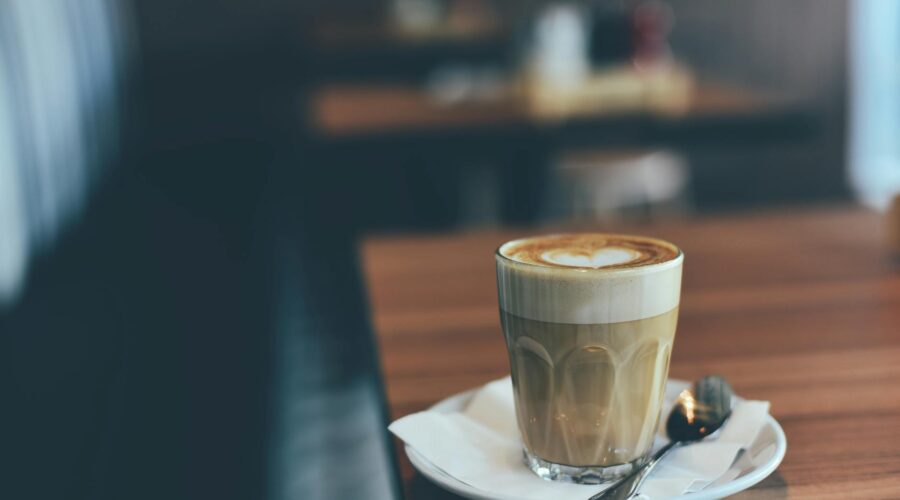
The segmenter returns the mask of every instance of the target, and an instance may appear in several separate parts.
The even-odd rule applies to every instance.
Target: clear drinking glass
[[[683,254],[676,246],[660,240],[622,235],[561,235],[511,241],[501,246],[496,253],[500,314],[509,356],[517,417],[527,464],[537,474],[546,479],[599,484],[624,476],[647,460],[657,428],[677,322]],[[551,257],[521,260],[512,254],[514,249],[547,239],[561,242],[558,247],[536,245]],[[586,238],[622,245],[594,245],[591,250],[565,248],[565,238]],[[668,258],[639,259],[642,247],[663,247]]]

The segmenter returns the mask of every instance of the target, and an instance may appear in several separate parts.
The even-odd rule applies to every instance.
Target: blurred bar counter
[[[710,82],[695,83],[683,72],[675,79],[651,78],[630,78],[627,71],[610,71],[590,77],[581,90],[569,94],[544,91],[538,83],[495,83],[487,95],[455,100],[441,98],[440,92],[425,86],[402,84],[326,84],[313,91],[309,104],[309,128],[316,139],[326,142],[402,142],[409,139],[445,137],[456,145],[465,146],[465,140],[513,134],[530,135],[541,134],[562,139],[566,143],[586,143],[591,145],[659,143],[681,145],[702,142],[733,142],[746,143],[792,140],[811,134],[815,127],[815,113],[804,105],[732,86]]]
[[[812,141],[820,131],[822,120],[811,105],[715,82],[696,81],[687,70],[676,67],[654,75],[621,68],[592,73],[581,86],[560,91],[542,87],[537,78],[509,77],[471,68],[458,68],[425,84],[395,83],[331,83],[314,88],[297,111],[304,123],[310,153],[322,167],[320,171],[341,171],[368,177],[369,192],[354,194],[378,201],[379,206],[387,199],[396,200],[398,214],[432,210],[439,214],[420,217],[432,222],[419,225],[430,227],[458,223],[461,203],[456,193],[467,181],[465,169],[486,165],[490,182],[498,187],[489,205],[496,206],[500,223],[514,225],[534,223],[548,202],[546,186],[552,180],[554,164],[566,154],[575,151],[647,150],[670,149],[689,156],[707,149],[733,147],[766,148]]]

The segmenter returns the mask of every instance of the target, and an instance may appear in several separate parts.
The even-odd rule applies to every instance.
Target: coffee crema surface
[[[516,240],[503,245],[499,252],[504,256],[520,263],[552,267],[559,267],[593,269],[613,269],[632,268],[662,263],[676,259],[680,253],[677,247],[661,240],[645,237],[617,234],[588,233],[584,234],[566,234],[543,236]]]
[[[679,306],[682,252],[670,243],[650,237],[597,233],[540,236],[510,241],[499,248],[496,254],[500,308],[519,317],[541,321],[574,324],[593,324],[632,321],[660,315]]]

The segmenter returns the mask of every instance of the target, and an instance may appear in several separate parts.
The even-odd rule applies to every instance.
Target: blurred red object
[[[665,2],[653,0],[642,3],[635,8],[632,14],[634,44],[633,63],[637,68],[645,67],[670,58],[670,51],[667,38],[674,24],[674,14],[670,5]]]

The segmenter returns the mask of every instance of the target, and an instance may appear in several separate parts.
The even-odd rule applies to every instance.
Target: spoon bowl
[[[697,380],[690,389],[682,391],[666,422],[666,431],[671,441],[658,451],[653,456],[645,465],[607,489],[593,496],[588,500],[613,499],[622,500],[630,498],[635,495],[643,481],[664,456],[673,449],[684,444],[701,440],[717,431],[725,422],[731,414],[734,396],[732,388],[722,376],[710,375]]]
[[[666,423],[666,432],[672,442],[688,442],[702,439],[713,433],[720,428],[731,414],[734,395],[733,390],[725,379],[720,376],[710,375],[702,378],[695,382],[691,389],[682,391]]]

